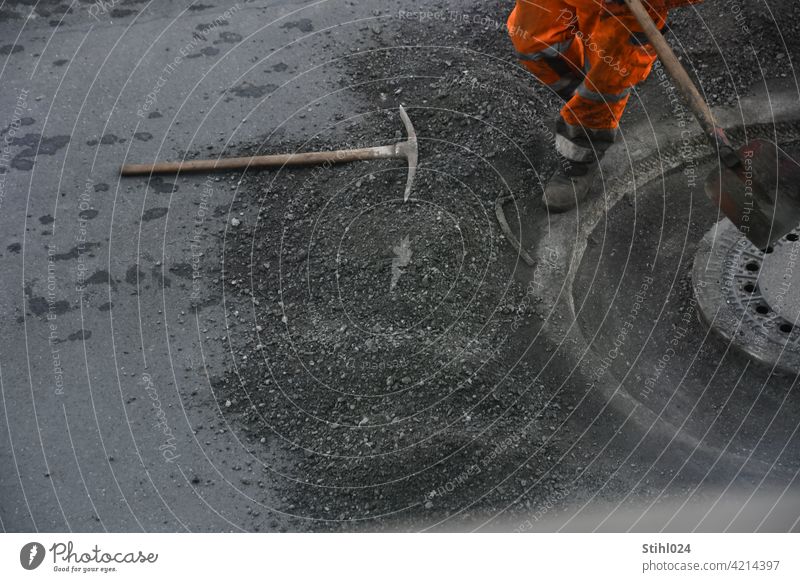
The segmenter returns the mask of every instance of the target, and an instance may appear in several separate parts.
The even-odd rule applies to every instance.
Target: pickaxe
[[[418,144],[415,130],[404,108],[400,105],[399,112],[407,133],[407,140],[391,145],[345,150],[265,155],[246,157],[212,159],[208,160],[189,160],[177,162],[160,162],[152,164],[124,164],[121,169],[121,174],[126,176],[135,175],[148,175],[156,173],[196,172],[271,167],[310,165],[329,163],[340,163],[364,160],[401,158],[407,159],[408,171],[404,200],[408,200],[417,168],[418,154]]]

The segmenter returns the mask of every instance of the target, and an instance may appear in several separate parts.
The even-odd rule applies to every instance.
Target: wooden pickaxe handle
[[[658,28],[640,0],[623,0],[639,23],[662,63],[680,90],[705,133],[719,150],[722,158],[727,162],[738,164],[738,160],[723,129],[718,125],[710,108],[687,72]]]
[[[394,144],[367,148],[343,150],[287,154],[281,154],[202,160],[190,160],[175,162],[161,162],[150,164],[126,164],[122,166],[121,173],[126,176],[135,175],[146,175],[160,173],[195,172],[227,170],[250,168],[273,167],[305,165],[315,165],[327,163],[341,163],[365,160],[405,157]]]

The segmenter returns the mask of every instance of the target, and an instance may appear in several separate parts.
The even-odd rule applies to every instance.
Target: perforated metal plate
[[[698,247],[692,271],[692,283],[699,310],[707,324],[716,332],[754,359],[784,372],[800,373],[800,235],[797,229],[763,252],[750,243],[731,222],[725,219],[715,225],[705,236]]]

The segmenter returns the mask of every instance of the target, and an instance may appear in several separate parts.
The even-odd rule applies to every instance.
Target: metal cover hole
[[[786,236],[786,239],[793,242],[797,241],[800,237],[795,233],[791,233]]]
[[[748,283],[744,285],[744,291],[746,291],[748,293],[752,293],[755,291],[755,287],[752,283]]]
[[[780,331],[784,333],[791,333],[793,329],[792,325],[788,323],[784,323],[779,326]]]
[[[764,315],[768,314],[770,310],[767,306],[763,305],[760,305],[756,307],[756,312],[760,314]]]
[[[756,261],[751,261],[746,264],[746,269],[749,271],[754,272],[759,270],[759,265]]]

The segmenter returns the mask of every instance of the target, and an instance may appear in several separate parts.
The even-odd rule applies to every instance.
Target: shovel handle
[[[287,165],[312,165],[328,163],[334,164],[355,161],[398,157],[397,148],[393,145],[366,148],[345,150],[271,155],[203,160],[189,160],[177,162],[161,162],[150,164],[124,164],[121,169],[121,174],[127,176],[166,173],[219,171],[249,168],[280,167]]]
[[[641,0],[623,0],[639,23],[663,64],[687,101],[690,108],[707,136],[724,154],[733,153],[733,149],[724,131],[717,123],[711,110],[685,69],[643,5]]]

